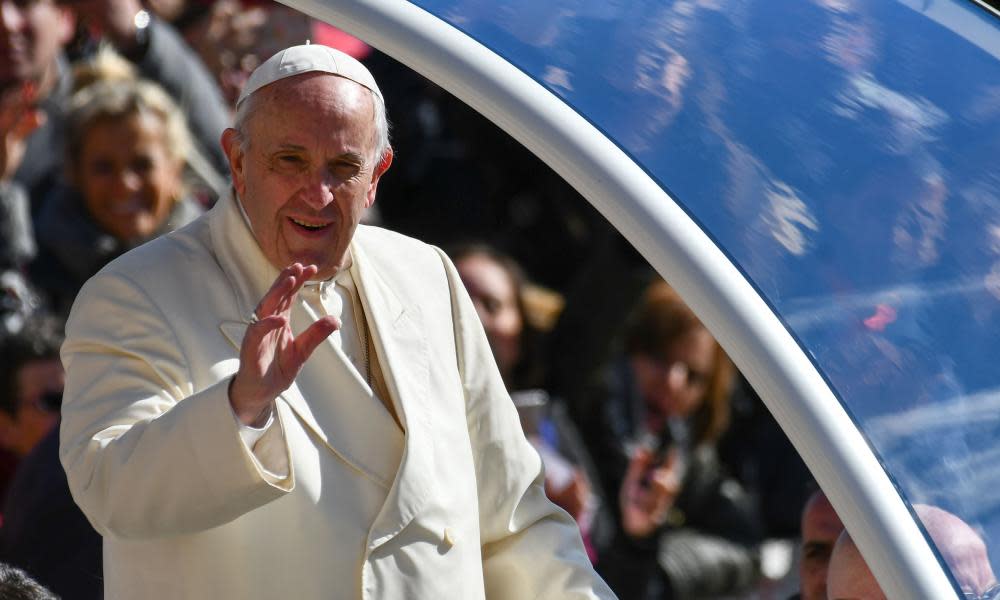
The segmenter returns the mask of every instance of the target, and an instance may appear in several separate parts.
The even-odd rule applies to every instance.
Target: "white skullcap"
[[[338,50],[319,44],[307,44],[287,48],[278,52],[256,68],[248,79],[236,103],[237,108],[248,97],[261,88],[285,78],[311,72],[327,73],[353,81],[367,88],[381,97],[381,93],[373,77],[366,67],[352,57]]]

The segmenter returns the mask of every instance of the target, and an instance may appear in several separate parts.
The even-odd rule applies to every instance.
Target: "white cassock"
[[[541,599],[614,597],[590,567],[574,522],[544,497],[539,458],[524,438],[474,310],[451,263],[438,249],[384,230],[360,226],[351,245],[350,285],[356,286],[358,307],[333,300],[334,289],[309,286],[292,309],[292,329],[299,333],[323,312],[352,311],[354,326],[318,348],[292,386],[276,400],[276,420],[248,447],[228,402],[227,385],[238,367],[238,352],[248,316],[279,273],[261,253],[233,198],[225,198],[192,225],[131,251],[101,271],[81,290],[68,324],[62,359],[67,369],[60,454],[75,499],[104,538],[106,598],[317,599]],[[371,386],[364,361],[355,366],[365,346],[370,346]]]

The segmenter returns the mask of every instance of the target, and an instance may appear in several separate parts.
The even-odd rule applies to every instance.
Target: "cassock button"
[[[457,539],[453,531],[450,527],[445,527],[443,535],[443,543],[449,548],[453,547],[456,543]]]

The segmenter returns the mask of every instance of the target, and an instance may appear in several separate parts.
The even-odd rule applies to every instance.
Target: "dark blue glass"
[[[996,569],[1000,534],[1000,370],[1000,222],[1000,30],[994,17],[970,1],[772,0],[573,0],[418,0],[418,4],[480,41],[554,92],[603,131],[658,181],[726,252],[776,311],[843,401],[909,502],[934,504],[954,513],[985,534]]]

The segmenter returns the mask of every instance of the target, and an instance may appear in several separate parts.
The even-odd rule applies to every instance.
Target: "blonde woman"
[[[125,251],[193,220],[202,211],[199,206],[185,196],[182,176],[191,141],[183,116],[168,95],[156,83],[127,79],[97,81],[74,94],[68,118],[68,136],[66,164],[69,185],[57,188],[46,200],[37,224],[40,255],[32,270],[33,279],[48,293],[57,310],[65,313],[83,283],[109,261]]]

